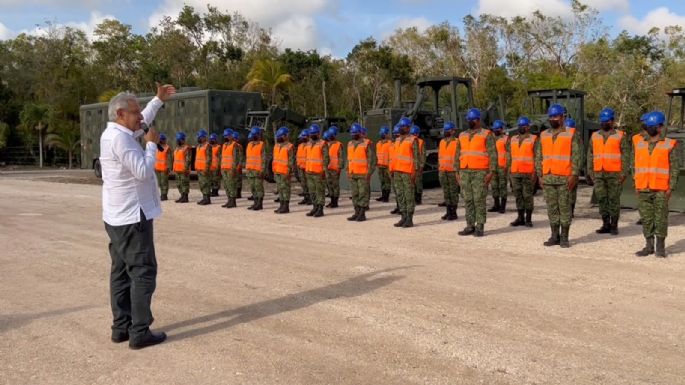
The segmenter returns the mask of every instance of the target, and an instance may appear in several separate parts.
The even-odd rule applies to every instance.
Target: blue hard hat
[[[362,126],[361,129],[362,134],[365,135],[366,135],[368,131],[366,127]]]
[[[160,140],[167,140],[167,138],[164,134],[160,134],[159,139]]]
[[[321,131],[320,126],[317,124],[311,124],[309,128],[309,135],[315,135],[320,133]]]
[[[641,114],[640,121],[644,123],[649,115],[649,113],[646,113],[642,115]]]
[[[469,121],[480,120],[481,118],[481,112],[479,109],[475,108],[470,108],[467,113],[466,116],[466,120]]]
[[[226,128],[223,132],[223,137],[225,138],[233,135],[233,130],[230,128]]]
[[[444,125],[443,127],[444,131],[451,131],[455,129],[456,129],[456,127],[455,123],[451,121],[447,121]]]
[[[379,135],[382,136],[387,136],[389,133],[389,128],[386,126],[382,126],[379,131]]]
[[[210,134],[209,139],[210,140],[217,140],[217,135],[215,133],[211,133],[213,134]]]
[[[350,127],[350,134],[354,135],[363,133],[362,132],[362,127],[361,125],[357,123],[353,123]]]
[[[409,133],[416,136],[420,134],[420,127],[416,125],[412,125],[412,126]]]
[[[599,118],[600,123],[605,123],[614,120],[615,113],[613,109],[609,108],[605,108],[600,111]]]
[[[303,139],[308,137],[308,129],[303,129],[298,136],[299,139]]]
[[[337,126],[333,125],[329,127],[329,131],[331,131],[332,136],[337,136],[337,135],[339,132],[339,128]]]
[[[402,117],[399,121],[398,124],[400,127],[411,126],[412,123],[410,119],[406,117]]]
[[[400,127],[402,127],[398,124],[393,127],[393,135],[399,135],[400,133]]]
[[[203,129],[202,129],[197,133],[197,137],[198,139],[200,138],[207,137],[208,133]]]
[[[494,130],[498,130],[498,131],[504,128],[505,127],[505,123],[501,120],[495,120],[493,123],[492,129]]]
[[[331,138],[331,132],[327,130],[323,132],[322,137],[325,140],[330,140]]]
[[[518,127],[529,126],[530,124],[530,120],[527,116],[523,116],[519,118],[517,123]]]
[[[554,104],[549,107],[548,112],[548,117],[553,117],[560,116],[565,114],[566,110],[562,105],[558,104]]]
[[[255,137],[260,134],[261,134],[261,128],[257,126],[253,126],[250,131],[250,135],[253,137]]]
[[[283,126],[278,129],[275,134],[276,138],[279,138],[287,136],[289,132],[289,130],[287,127]]]
[[[575,120],[571,118],[567,118],[564,123],[565,126],[568,127],[572,128],[576,128],[576,122]]]
[[[652,111],[654,112],[650,112],[645,120],[645,125],[648,127],[655,127],[664,124],[666,119],[664,114],[660,111]]]
[[[175,137],[177,141],[181,140],[185,140],[186,138],[186,134],[182,132],[177,132],[175,136]]]
[[[238,140],[240,139],[240,135],[238,131],[233,131],[232,133],[234,140]]]

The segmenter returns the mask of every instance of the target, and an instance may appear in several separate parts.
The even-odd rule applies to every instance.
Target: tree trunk
[[[42,131],[43,130],[39,129],[39,167],[42,168],[43,168],[43,154],[42,135]]]
[[[72,169],[72,164],[73,152],[70,150],[69,149],[68,156],[68,169]]]

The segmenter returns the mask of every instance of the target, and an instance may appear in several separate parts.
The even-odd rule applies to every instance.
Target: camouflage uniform
[[[155,171],[161,195],[168,195],[169,185],[168,181],[169,179],[169,170],[172,170],[172,158],[173,156],[171,148],[167,152],[166,159],[167,171]],[[168,144],[164,146],[169,147]]]
[[[642,220],[643,232],[645,238],[666,238],[668,234],[668,217],[669,213],[668,204],[664,191],[653,191],[645,190],[643,191],[638,191],[638,209]],[[672,192],[675,192],[679,174],[679,151],[678,144],[670,153],[669,158],[670,175],[669,186]],[[652,152],[657,143],[649,142],[649,151]],[[662,135],[661,140],[664,140]]]
[[[264,177],[267,165],[266,148],[266,144],[263,144],[261,152],[261,172],[253,170],[247,170],[247,177],[250,188],[252,195],[255,199],[260,199],[264,197]]]
[[[327,147],[324,143],[322,152],[324,160],[323,168],[324,172],[323,174],[306,173],[308,188],[311,198],[312,203],[316,206],[317,205],[323,206],[325,203],[325,191],[326,187],[325,172],[328,166],[330,160]],[[309,145],[312,146],[323,139],[309,141]]]
[[[279,198],[279,202],[290,202],[291,194],[291,177],[296,169],[295,158],[295,146],[292,146],[289,152],[288,157],[288,175],[285,175],[274,173],[274,177],[277,185],[278,194]],[[291,144],[288,142],[284,142],[282,143],[276,143],[275,145],[274,152],[281,147]]]
[[[236,198],[239,181],[242,177],[239,171],[240,162],[242,158],[242,148],[238,142],[234,142],[233,151],[233,162],[230,169],[221,169],[222,178],[222,182],[227,198]],[[223,146],[227,146],[231,143],[224,143]],[[220,162],[220,167],[223,166]]]
[[[189,193],[190,183],[190,172],[192,160],[192,153],[189,148],[184,144],[186,146],[185,159],[185,166],[186,172],[176,172],[176,182],[179,193],[183,195]]]
[[[500,198],[505,201],[507,197],[508,193],[507,189],[508,187],[508,170],[505,165],[505,167],[499,167],[499,163],[493,174],[493,177],[490,185],[492,196],[495,200]],[[505,146],[506,156],[508,159],[510,148],[510,143],[511,142],[507,141]],[[500,136],[505,134],[501,134],[498,136],[493,134],[495,142],[502,137]]]
[[[301,203],[307,202],[307,197],[309,196],[309,192],[307,179],[305,170],[303,167],[297,166],[297,178],[301,186],[304,197],[305,197]],[[305,141],[299,143],[296,150],[300,148],[300,146],[308,146],[309,142]],[[306,157],[306,150],[305,155]]]
[[[588,143],[587,162],[587,174],[594,183],[594,193],[599,206],[599,212],[603,219],[609,220],[617,222],[620,214],[620,196],[622,192],[622,178],[628,178],[631,167],[631,147],[626,134],[624,134],[621,139],[620,143],[622,172],[594,171],[594,157],[592,140]],[[611,135],[616,133],[615,128],[608,131],[599,130],[596,134],[604,137],[604,142]]]
[[[204,172],[196,170],[198,174],[199,187],[203,196],[210,195],[211,191],[212,176],[210,168],[212,158],[211,147],[208,143],[205,148],[205,160],[206,158],[205,167],[206,167]],[[200,151],[200,145],[197,146],[195,151]],[[196,156],[197,159],[197,153]]]
[[[212,158],[212,163],[217,164],[216,169],[211,170],[211,188],[213,193],[220,189],[221,181],[220,161],[221,155],[221,144],[213,144],[215,145],[210,145],[213,159]],[[213,148],[218,146],[219,150],[216,157],[219,159],[214,159]]]
[[[414,175],[414,180],[412,180],[412,176],[408,173],[394,171],[392,177],[400,212],[402,213],[404,217],[409,217],[413,216],[415,208],[415,194],[416,190],[415,183],[415,178],[419,178],[417,174]],[[418,141],[414,140],[412,147],[414,170],[419,170],[420,166],[420,155]],[[397,139],[401,141],[409,135],[402,135]],[[399,156],[397,153],[395,157]]]
[[[467,224],[467,228],[476,228],[482,231],[483,227],[486,222],[486,200],[488,189],[485,181],[488,173],[494,173],[497,167],[497,153],[495,141],[493,135],[488,135],[486,141],[486,149],[489,159],[489,170],[478,170],[460,169],[461,190],[465,203],[465,215]],[[471,138],[481,130],[490,132],[484,128],[476,130],[469,129],[461,134],[467,134]],[[456,158],[458,163],[462,149],[458,145]]]
[[[326,182],[329,194],[331,197],[335,198],[340,196],[340,172],[344,169],[345,165],[345,161],[343,155],[342,145],[340,144],[338,154],[339,166],[339,170],[332,170],[326,169]],[[327,146],[330,151],[330,142]],[[330,152],[329,154],[329,160],[330,158]]]
[[[423,189],[423,174],[427,156],[425,148],[425,140],[424,145],[419,147],[419,160],[418,169],[416,174],[415,189],[416,198],[414,199],[419,200],[415,203],[421,204]]]
[[[378,168],[378,175],[381,186],[381,191],[390,191],[392,187],[391,186],[391,180],[389,171],[388,166],[384,166],[378,165],[377,170]],[[391,140],[385,139],[381,139],[377,144],[383,144]]]
[[[534,200],[535,186],[530,174],[522,173],[510,173],[510,178],[512,187],[512,191],[515,197],[517,210],[532,211],[534,208]],[[511,138],[507,151],[508,150],[507,169],[511,171],[511,161],[512,157],[511,152],[511,141],[518,141],[519,145],[524,140],[533,135],[528,132],[525,134],[519,134]],[[539,137],[535,142],[534,149],[534,154],[537,150],[540,145]]]
[[[368,209],[369,207],[370,193],[370,178],[375,170],[376,160],[372,143],[363,137],[358,140],[351,139],[351,143],[355,148],[366,141],[368,141],[367,152],[367,160],[368,176],[360,175],[355,175],[349,174],[349,164],[348,167],[348,173],[351,191],[353,206]]]
[[[443,190],[444,200],[447,206],[452,206],[456,208],[458,205],[460,191],[460,187],[457,181],[456,171],[439,171],[439,178],[440,184]],[[457,147],[458,145],[458,139],[453,136],[442,139],[442,140],[449,144],[453,141],[457,141]],[[458,158],[456,155],[455,157],[453,166],[454,170],[459,170],[459,165]]]

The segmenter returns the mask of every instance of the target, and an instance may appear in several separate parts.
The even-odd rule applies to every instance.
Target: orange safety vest
[[[230,170],[233,168],[234,158],[234,148],[236,142],[232,141],[230,144],[226,143],[222,144],[221,157],[221,170]]]
[[[408,135],[401,140],[396,141],[393,163],[393,171],[411,174],[415,172],[414,166],[413,149],[413,144],[416,138],[410,135]]]
[[[376,143],[376,148],[377,166],[380,168],[388,168],[390,161],[390,155],[391,141],[387,140],[383,140]]]
[[[308,143],[306,142],[298,144],[296,156],[296,163],[298,168],[303,169],[305,168],[306,164],[306,147]]]
[[[307,173],[322,174],[324,171],[323,165],[324,161],[323,152],[323,147],[325,143],[323,141],[319,141],[315,143],[310,143],[306,150],[306,159],[305,170]]]
[[[621,157],[621,146],[620,144],[624,134],[623,131],[617,130],[616,132],[604,140],[604,136],[598,132],[593,133],[592,137],[593,155],[593,170],[596,172],[606,171],[607,172],[619,172],[622,170]]]
[[[186,156],[188,149],[189,149],[187,145],[183,145],[182,147],[176,148],[174,152],[173,167],[173,171],[181,173],[188,171],[186,167]]]
[[[676,141],[670,138],[666,138],[657,142],[651,154],[649,152],[649,142],[645,140],[641,137],[636,146],[635,161],[635,184],[636,190],[667,191],[670,187],[670,166],[669,155],[676,145]]]
[[[549,130],[544,130],[541,135],[541,141],[543,162],[542,160],[543,175],[551,174],[559,176],[570,176],[572,172],[571,158],[572,144],[574,132],[569,130],[560,132],[557,136],[555,141]]]
[[[221,147],[221,145],[217,144],[216,145],[212,145],[212,150],[211,148],[212,155],[212,159],[210,167],[210,170],[215,171],[219,169],[219,155]]]
[[[510,173],[520,173],[529,174],[534,172],[534,151],[535,143],[537,139],[537,135],[530,135],[522,141],[520,141],[516,138],[510,142],[511,156],[511,164]]]
[[[369,141],[363,141],[356,146],[350,141],[347,149],[348,167],[349,173],[353,175],[366,175],[368,172],[368,149]]]
[[[260,172],[264,170],[262,170],[262,151],[264,142],[260,141],[252,141],[248,143],[246,153],[246,169]]]
[[[469,137],[469,132],[467,131],[462,132],[459,136],[460,146],[460,169],[485,170],[489,169],[490,161],[487,151],[487,145],[486,143],[488,135],[491,135],[490,131],[482,129],[480,131],[474,134],[472,138]]]
[[[456,153],[458,141],[456,140],[450,140],[449,142],[445,139],[440,141],[438,153],[439,163],[439,171],[450,172],[456,171],[454,167],[454,162],[456,157]]]
[[[395,161],[396,155],[398,148],[398,140],[394,139],[391,143],[388,150],[389,160],[388,168],[389,172],[393,172],[395,169]]]
[[[206,166],[207,158],[206,152],[208,144],[206,143],[203,144],[196,147],[195,162],[195,170],[198,171],[204,171],[206,170]]]
[[[336,140],[329,143],[329,161],[328,170],[340,171],[340,166],[339,151],[341,147],[342,143]]]
[[[157,171],[162,172],[167,172],[169,171],[167,162],[167,158],[170,148],[166,143],[163,147],[165,149],[162,151],[157,150],[156,156],[156,160],[154,169]]]
[[[498,167],[501,168],[505,168],[506,166],[506,145],[508,138],[507,134],[503,134],[502,137],[498,138],[496,142],[496,147],[498,155]]]
[[[293,145],[290,143],[286,143],[278,146],[278,143],[274,148],[272,167],[272,170],[275,174],[286,175],[289,173],[289,160]]]

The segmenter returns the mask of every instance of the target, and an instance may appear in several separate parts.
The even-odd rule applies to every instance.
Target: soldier
[[[368,209],[370,196],[370,179],[375,167],[375,160],[370,141],[362,137],[362,126],[358,123],[352,123],[350,130],[353,139],[348,142],[347,150],[348,176],[350,184],[353,204],[356,213],[347,219],[350,221],[357,221],[361,222],[366,220],[365,213]]]
[[[159,139],[159,145],[164,150],[156,152],[155,171],[160,191],[160,200],[164,201],[168,200],[168,188],[169,190],[168,179],[169,173],[172,167],[172,152],[170,151],[170,147],[167,143],[167,139],[164,134],[160,134]]]
[[[337,208],[340,194],[340,175],[341,171],[345,166],[342,150],[342,143],[336,139],[337,132],[337,128],[333,126],[326,131],[328,139],[327,147],[328,145],[329,163],[326,172],[326,178],[331,200],[329,204],[325,207]]]
[[[458,159],[456,155],[459,141],[452,135],[456,127],[453,122],[449,121],[444,124],[444,138],[440,141],[438,153],[439,169],[439,179],[443,190],[444,200],[446,204],[446,214],[441,217],[441,219],[450,221],[458,219],[457,213],[457,209],[460,191],[460,188],[457,182]]]
[[[218,190],[219,191],[221,176],[220,170],[221,146],[217,142],[218,138],[216,134],[212,133],[209,137],[209,141],[211,149],[211,163],[210,167],[211,179],[211,196],[215,197],[219,196]]]
[[[195,159],[195,167],[198,177],[199,187],[203,196],[201,200],[196,203],[199,205],[207,205],[211,203],[210,199],[211,187],[211,173],[210,171],[212,154],[211,149],[207,141],[207,133],[203,128],[198,132],[197,137],[198,145],[196,146]]]
[[[679,158],[676,140],[662,136],[664,128],[665,117],[662,112],[655,111],[648,114],[645,120],[646,130],[649,138],[640,137],[637,143],[634,159],[635,173],[634,179],[638,198],[639,212],[642,220],[643,232],[646,242],[646,246],[635,254],[641,258],[655,253],[656,257],[666,257],[665,240],[667,235],[669,210],[668,205],[672,193],[676,188],[679,171]],[[654,245],[656,236],[656,252]]]
[[[242,145],[240,141],[240,136],[239,131],[233,130],[233,138],[238,151],[238,157],[237,187],[236,198],[238,199],[242,198],[243,179],[242,174],[244,159],[244,150]]]
[[[548,115],[551,128],[543,131],[540,137],[540,145],[536,147],[535,156],[536,174],[542,177],[543,190],[548,209],[548,213],[551,229],[551,236],[543,245],[548,246],[560,245],[563,249],[570,247],[569,234],[571,222],[571,194],[578,182],[578,176],[582,166],[582,154],[580,142],[576,134],[565,127],[563,118],[564,110],[560,104],[552,104],[548,110]]]
[[[471,108],[467,113],[466,118],[470,128],[459,135],[459,144],[457,148],[457,154],[460,170],[458,181],[464,195],[467,226],[457,234],[462,236],[473,235],[481,238],[484,234],[484,225],[486,221],[486,205],[487,189],[497,167],[497,151],[495,141],[491,132],[481,127],[481,112],[476,108]]]
[[[599,115],[601,130],[593,133],[591,138],[591,142],[588,146],[587,161],[587,174],[588,184],[594,185],[594,193],[599,205],[599,209],[603,224],[595,233],[601,234],[611,233],[613,235],[618,235],[618,223],[620,212],[620,198],[623,183],[630,171],[630,145],[624,132],[615,128],[614,121],[614,111],[609,108],[604,108]]]
[[[498,157],[497,162],[497,167],[490,185],[494,202],[494,206],[487,211],[492,212],[505,213],[506,211],[508,177],[507,166],[508,162],[509,140],[509,136],[504,133],[505,123],[501,120],[495,120],[491,130],[494,135]]]
[[[649,138],[649,135],[647,134],[645,122],[647,117],[650,114],[646,113],[640,117],[640,131],[632,136],[631,138],[633,154],[635,154],[637,149],[637,144],[640,140],[641,137],[647,139]],[[642,219],[638,218],[636,225],[642,225]],[[631,164],[631,170],[633,168]],[[632,157],[631,160],[632,162]]]
[[[570,196],[571,204],[571,218],[574,218],[575,214],[575,210],[577,198],[577,194],[578,184],[576,184],[572,191]],[[564,122],[565,128],[575,136],[576,130],[576,121],[571,118],[566,118]],[[580,160],[581,158],[581,164],[583,164],[583,158],[584,154],[581,150]],[[566,114],[566,110],[564,107],[564,111]]]
[[[289,213],[289,208],[291,189],[291,176],[295,170],[295,152],[292,144],[288,140],[289,129],[286,127],[280,127],[276,132],[276,139],[277,143],[274,147],[272,169],[277,184],[279,196],[279,208],[273,211],[279,214]]]
[[[393,139],[391,144],[389,153],[390,157],[388,170],[391,178],[391,184],[394,195],[395,196],[396,206],[390,213],[393,214],[401,214],[398,195],[393,175],[394,171],[394,161],[396,157],[395,155],[400,142],[400,132],[401,132],[399,124],[396,124],[393,129]]]
[[[412,124],[409,118],[404,117],[399,120],[400,131],[400,135],[397,139],[393,153],[393,169],[392,176],[396,191],[400,212],[402,216],[401,220],[393,225],[399,227],[408,228],[413,227],[413,217],[415,206],[416,178],[420,168],[420,155],[418,142],[414,136],[408,133]]]
[[[416,174],[415,189],[415,205],[422,205],[423,181],[423,172],[426,160],[425,142],[420,136],[420,127],[416,125],[412,125],[410,130],[410,134],[416,138],[419,148],[419,167]]]
[[[239,143],[233,139],[233,129],[227,128],[223,131],[224,142],[221,147],[221,157],[220,166],[222,177],[223,186],[227,197],[227,202],[221,207],[229,208],[233,208],[237,206],[236,201],[238,184],[238,180],[242,178],[239,172],[240,160],[240,154]]]
[[[392,144],[391,140],[387,139],[389,135],[389,128],[386,126],[382,126],[379,131],[379,136],[380,140],[376,143],[376,162],[378,169],[378,175],[381,186],[381,196],[375,200],[381,202],[389,202],[389,197],[391,189],[391,181],[388,169],[390,161],[390,149]]]
[[[296,155],[296,160],[298,175],[302,190],[303,197],[302,201],[298,202],[298,205],[305,205],[312,204],[310,197],[306,175],[305,169],[306,165],[306,158],[307,148],[309,144],[309,138],[308,129],[303,129],[298,137],[298,143]]]
[[[263,209],[264,185],[264,177],[267,165],[266,148],[265,144],[262,140],[262,131],[260,127],[252,127],[250,134],[252,139],[248,142],[245,152],[246,158],[245,167],[247,171],[247,175],[252,195],[254,198],[253,205],[247,208],[250,210],[258,211]]]
[[[534,195],[537,178],[534,160],[536,149],[539,145],[538,137],[530,132],[530,119],[525,116],[519,118],[518,123],[519,133],[511,139],[509,145],[508,167],[512,187],[512,191],[515,197],[518,217],[510,225],[515,227],[524,225],[527,227],[533,227],[532,218],[532,214],[534,207]]]
[[[184,132],[178,132],[175,137],[177,145],[174,151],[173,170],[176,177],[176,182],[178,190],[181,195],[180,198],[175,201],[177,203],[188,203],[188,199],[190,180],[190,172],[191,168],[192,154],[189,146],[185,144],[186,136]]]
[[[307,148],[305,171],[307,176],[308,186],[313,206],[312,210],[306,214],[307,216],[320,217],[324,215],[323,211],[325,200],[325,171],[328,167],[329,161],[328,149],[324,141],[319,138],[321,130],[318,124],[312,124],[309,129],[310,142]]]

